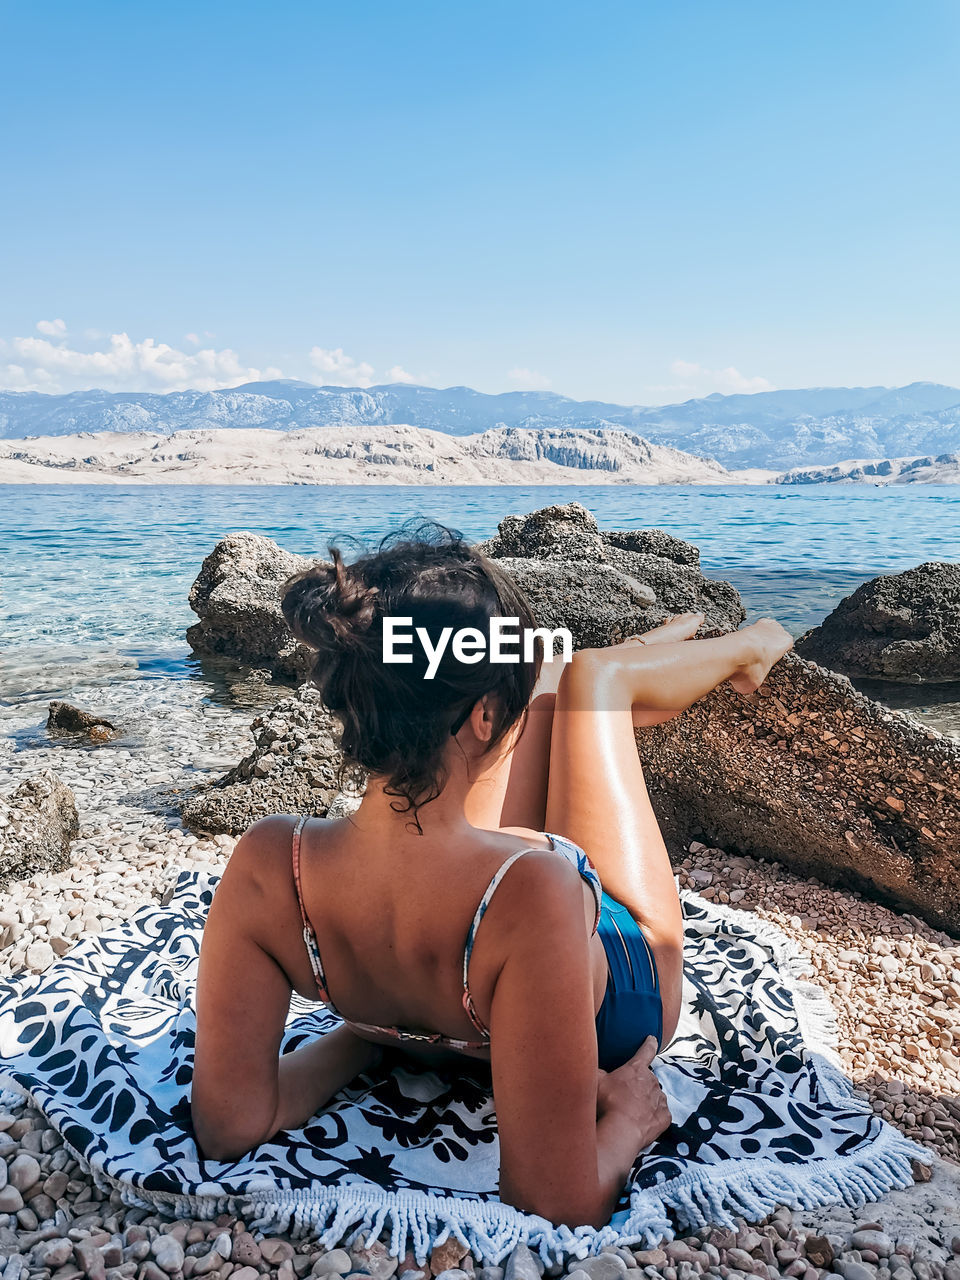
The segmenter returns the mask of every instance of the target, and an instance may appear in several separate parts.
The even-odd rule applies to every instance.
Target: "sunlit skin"
[[[635,641],[577,653],[570,664],[545,664],[525,719],[491,750],[491,710],[481,698],[447,749],[446,782],[439,797],[420,809],[421,835],[373,777],[356,815],[306,823],[301,842],[305,909],[317,932],[332,999],[346,1018],[477,1039],[461,1003],[461,961],[470,920],[491,877],[511,852],[532,846],[538,850],[515,863],[477,931],[469,982],[477,1010],[491,1034],[490,1061],[501,1151],[500,1198],[559,1223],[601,1225],[608,1220],[637,1155],[670,1124],[667,1105],[651,1068],[657,1043],[651,1038],[623,1068],[598,1071],[595,1017],[604,995],[608,966],[601,941],[593,934],[594,898],[572,864],[552,851],[544,831],[556,831],[584,847],[608,892],[632,911],[657,957],[663,1000],[665,1045],[675,1030],[680,1008],[682,937],[680,906],[666,848],[648,797],[633,729],[667,720],[725,681],[748,695],[792,644],[789,635],[771,619],[718,638],[693,640],[703,615],[686,613]],[[345,1026],[281,1059],[279,1048],[292,990],[316,1000],[317,990],[304,944],[291,867],[292,815],[261,819],[239,839],[211,907],[201,950],[192,1110],[197,1140],[207,1159],[236,1159],[281,1130],[300,1127],[349,1081],[381,1060],[382,1046]]]

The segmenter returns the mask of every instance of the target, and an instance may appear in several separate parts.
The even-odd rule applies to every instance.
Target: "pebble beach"
[[[856,1211],[841,1207],[797,1214],[783,1208],[764,1222],[679,1238],[653,1250],[616,1249],[567,1267],[594,1280],[616,1280],[630,1269],[667,1280],[753,1275],[818,1280],[835,1274],[849,1280],[960,1280],[960,943],[916,918],[792,874],[782,867],[694,844],[677,870],[680,886],[775,923],[802,948],[837,1011],[839,1052],[845,1069],[877,1112],[941,1157],[930,1172],[917,1165],[917,1186]],[[485,1266],[451,1240],[435,1249],[426,1266],[389,1256],[385,1244],[326,1251],[306,1239],[254,1237],[243,1221],[227,1215],[214,1222],[168,1221],[99,1192],[37,1110],[9,1096],[0,1118],[0,1280],[186,1280],[201,1274],[216,1280],[350,1275],[421,1280],[432,1273],[448,1280],[503,1280],[503,1268]],[[199,764],[214,772],[249,747],[248,716],[185,702],[164,717],[153,714],[149,746],[136,754],[108,742],[93,749],[39,747],[35,764],[53,766],[81,803],[81,828],[69,870],[37,876],[9,887],[0,914],[0,973],[41,972],[79,940],[115,925],[148,900],[161,900],[184,868],[223,868],[235,842],[229,835],[201,838],[184,829],[162,804],[195,779]],[[506,1263],[507,1280],[536,1280],[543,1265],[522,1245]],[[86,703],[97,714],[128,718],[137,702],[114,690]],[[12,751],[0,758],[0,789],[19,775]]]

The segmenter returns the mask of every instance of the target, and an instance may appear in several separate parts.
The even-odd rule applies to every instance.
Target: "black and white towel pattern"
[[[656,1069],[670,1100],[674,1124],[638,1161],[618,1213],[604,1229],[558,1227],[498,1202],[498,1143],[488,1075],[469,1063],[448,1076],[409,1065],[359,1079],[302,1130],[286,1132],[235,1163],[200,1161],[190,1128],[189,1096],[195,1023],[193,998],[201,932],[217,877],[184,872],[168,904],[143,907],[128,923],[80,945],[45,972],[0,984],[0,1084],[32,1097],[101,1185],[119,1188],[128,1203],[153,1203],[178,1214],[208,1217],[227,1208],[240,1209],[262,1226],[314,1232],[328,1245],[389,1229],[393,1251],[413,1247],[419,1255],[452,1232],[490,1262],[501,1259],[521,1239],[550,1260],[585,1255],[613,1242],[653,1244],[678,1229],[765,1215],[777,1204],[862,1203],[912,1181],[910,1160],[930,1158],[856,1100],[829,1047],[832,1013],[820,990],[805,983],[785,937],[766,924],[684,893],[686,986],[682,1026]],[[336,1016],[295,997],[283,1047],[288,1050],[336,1025]]]

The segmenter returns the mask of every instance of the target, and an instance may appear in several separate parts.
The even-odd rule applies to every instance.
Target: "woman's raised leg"
[[[728,679],[744,690],[757,687],[776,660],[793,644],[790,636],[777,624],[767,621],[714,639],[654,645],[626,645],[580,652],[564,671],[557,693],[552,724],[545,827],[578,843],[593,861],[608,892],[632,912],[655,952],[664,1004],[664,1036],[671,1037],[679,1014],[682,967],[682,927],[680,907],[669,857],[648,795],[634,734],[634,707],[644,707],[657,714],[669,708],[674,715]]]
[[[552,729],[557,690],[564,665],[559,661],[544,663],[527,715],[523,730],[514,747],[492,774],[486,774],[469,799],[468,816],[475,825],[502,828],[523,827],[541,831],[544,827]],[[674,616],[643,634],[643,644],[650,646],[684,641],[694,635],[704,619],[702,613],[689,612]],[[638,703],[634,709],[634,719],[637,726],[659,722],[677,713],[685,707],[649,709]],[[634,648],[638,648],[638,641],[627,641]]]

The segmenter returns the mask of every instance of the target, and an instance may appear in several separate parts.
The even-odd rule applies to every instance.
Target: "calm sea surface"
[[[740,591],[752,617],[772,613],[796,634],[815,624],[861,581],[928,561],[960,559],[960,486],[679,487],[532,487],[92,486],[0,485],[0,700],[6,705],[68,694],[82,670],[84,687],[99,670],[106,681],[121,671],[128,677],[189,680],[201,677],[183,637],[193,618],[186,595],[205,555],[224,534],[245,529],[266,535],[297,554],[324,554],[329,539],[345,535],[370,541],[417,514],[434,518],[476,537],[491,535],[502,516],[577,498],[608,528],[661,528],[700,546],[705,574],[730,580]],[[960,701],[957,688],[891,693],[890,702],[926,707]]]

